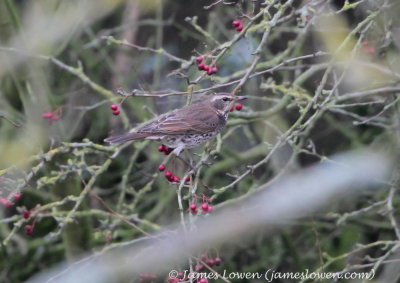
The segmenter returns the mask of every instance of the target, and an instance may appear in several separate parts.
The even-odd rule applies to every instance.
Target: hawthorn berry
[[[197,63],[199,64],[203,62],[203,57],[200,56],[196,58]]]
[[[197,205],[195,203],[191,203],[193,204],[190,204],[189,208],[192,213],[197,213]]]
[[[208,283],[208,280],[206,278],[202,278],[197,282],[202,283]]]
[[[170,170],[166,170],[168,171],[165,171],[164,176],[168,178],[174,175],[172,173]]]
[[[204,71],[208,72],[210,69],[211,68],[207,65],[206,64],[203,68]]]
[[[217,73],[219,69],[217,69],[219,68],[215,66],[211,68],[211,69],[213,73]]]
[[[200,270],[204,269],[204,265],[200,264],[196,265],[195,265],[194,269],[196,270],[194,271],[202,271]]]
[[[14,200],[18,200],[21,199],[22,195],[21,193],[15,193],[13,196]]]
[[[175,175],[173,177],[173,182],[179,183],[180,181],[180,177],[179,177]]]
[[[25,234],[29,236],[31,236],[33,233],[34,226],[32,225],[26,225],[24,228]]]
[[[217,257],[213,260],[215,261],[215,265],[218,266],[220,265],[222,260],[221,259],[220,257]]]
[[[161,164],[158,168],[159,171],[162,172],[166,169],[166,166],[163,164]]]
[[[40,115],[50,123],[48,124],[50,124],[55,121],[59,120],[62,117],[60,116],[55,114],[54,112],[58,111],[57,110],[53,112],[46,112],[41,114],[43,115]]]
[[[167,147],[166,148],[164,151],[165,155],[168,155],[175,149]]]
[[[158,147],[158,151],[161,152],[165,152],[167,148],[165,145],[161,145]]]
[[[242,110],[243,106],[242,104],[237,104],[235,107],[236,110],[238,111]]]
[[[232,23],[233,26],[237,27],[241,25],[241,22],[236,20],[235,19]]]
[[[208,211],[208,209],[209,205],[207,203],[203,203],[201,206],[201,209],[206,212]]]
[[[205,70],[206,65],[203,63],[199,64],[198,65],[198,70]]]
[[[230,110],[230,112],[233,112],[234,111],[234,107],[231,107]]]
[[[209,259],[207,262],[207,264],[211,267],[213,267],[215,264],[215,260],[213,259]]]
[[[111,110],[114,111],[118,110],[119,108],[117,104],[112,104],[110,107]]]
[[[185,181],[186,183],[190,183],[191,179],[190,176],[187,176],[185,179]]]
[[[30,213],[31,214],[29,210],[23,210],[22,213],[22,215],[24,219],[28,219],[30,217]]]
[[[12,206],[12,203],[10,201],[3,197],[0,197],[0,203],[1,203],[6,207],[8,208]]]
[[[208,211],[209,213],[213,211],[213,207],[210,205],[208,205],[207,213]]]
[[[44,112],[46,113],[42,113],[42,117],[47,119],[52,118],[54,114],[51,112]]]
[[[120,114],[120,110],[118,108],[117,110],[113,111],[113,115],[118,116]]]
[[[243,26],[241,25],[240,25],[236,27],[236,30],[240,32],[241,31],[243,30]]]

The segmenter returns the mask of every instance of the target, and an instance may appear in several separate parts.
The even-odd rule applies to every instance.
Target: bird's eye
[[[229,99],[228,97],[225,97],[221,100],[226,101],[230,100]]]

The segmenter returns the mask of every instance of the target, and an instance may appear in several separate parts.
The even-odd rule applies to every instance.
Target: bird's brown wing
[[[215,131],[220,125],[220,119],[215,111],[214,111],[209,107],[198,104],[193,104],[177,110],[162,116],[157,120],[149,124],[138,130],[138,133],[150,133],[158,135],[165,134],[173,135],[190,134],[200,134]]]

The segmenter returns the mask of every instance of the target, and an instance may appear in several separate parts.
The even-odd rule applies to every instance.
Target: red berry
[[[196,58],[196,60],[198,64],[202,63],[203,59],[204,58],[200,56]]]
[[[208,283],[208,280],[206,278],[202,278],[197,282],[202,283]]]
[[[197,264],[199,265],[195,265],[194,269],[196,270],[194,271],[199,271],[203,269],[205,267],[201,264]]]
[[[236,20],[232,22],[232,25],[236,27],[237,27],[241,25],[241,22]]]
[[[230,112],[233,112],[234,111],[234,107],[231,107],[230,110]]]
[[[362,44],[364,46],[368,46],[369,44],[369,42],[367,41],[363,41]]]
[[[174,175],[173,180],[173,182],[179,183],[180,181],[180,177]]]
[[[110,107],[111,110],[115,111],[119,109],[118,105],[116,104],[112,104]]]
[[[191,179],[190,176],[187,176],[185,180],[186,183],[190,183]]]
[[[31,236],[33,233],[34,226],[32,225],[27,225],[24,227],[25,233],[26,235]]]
[[[213,211],[213,207],[210,205],[208,205],[208,209],[207,210],[209,213]]]
[[[213,73],[212,68],[210,68],[207,72],[207,73],[210,77]]]
[[[213,259],[209,259],[207,262],[207,264],[211,267],[213,267],[215,265],[215,261]]]
[[[235,107],[236,110],[238,111],[242,110],[243,106],[242,104],[237,104]]]
[[[174,182],[174,175],[172,175],[168,177],[167,178],[169,182]]]
[[[199,65],[198,63],[198,70],[205,70],[206,65],[204,63],[200,63]]]
[[[118,110],[113,111],[113,115],[118,116],[120,114],[120,110],[116,109]]]
[[[217,257],[213,260],[215,261],[215,265],[218,266],[221,264],[221,258],[219,257]]]
[[[164,176],[168,178],[172,176],[173,175],[171,171],[167,170],[166,172],[165,170]]]
[[[204,203],[201,205],[201,209],[204,211],[208,211],[208,209],[209,205],[206,203]]]
[[[219,69],[217,68],[219,67],[214,66],[216,67],[212,67],[211,69],[213,73],[217,73]]]
[[[21,193],[15,193],[13,196],[14,199],[17,200],[21,199],[22,195]]]
[[[194,211],[194,210],[198,209],[197,208],[196,204],[192,203],[192,205],[191,203],[189,207],[190,209],[190,210]]]
[[[0,203],[1,203],[6,207],[8,208],[12,206],[12,203],[8,200],[6,198],[0,197]]]
[[[243,26],[240,24],[240,25],[236,27],[236,30],[240,32],[241,31],[243,30]]]
[[[42,113],[42,117],[48,119],[48,118],[52,118],[54,114],[51,112],[45,112],[47,113]]]
[[[166,166],[163,164],[161,164],[158,169],[161,173],[162,172],[166,169]]]
[[[208,72],[210,69],[211,68],[207,65],[205,65],[203,69],[204,71]]]
[[[165,145],[161,145],[158,147],[158,151],[160,152],[164,152],[166,150],[166,146]]]
[[[23,218],[28,219],[30,216],[30,211],[28,210],[23,210],[22,213]]]
[[[174,149],[172,148],[166,147],[165,152],[164,150],[165,155],[169,155]]]

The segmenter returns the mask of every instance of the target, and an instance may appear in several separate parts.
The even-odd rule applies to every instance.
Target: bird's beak
[[[238,101],[244,100],[248,98],[247,96],[237,96],[236,95],[235,100]]]

